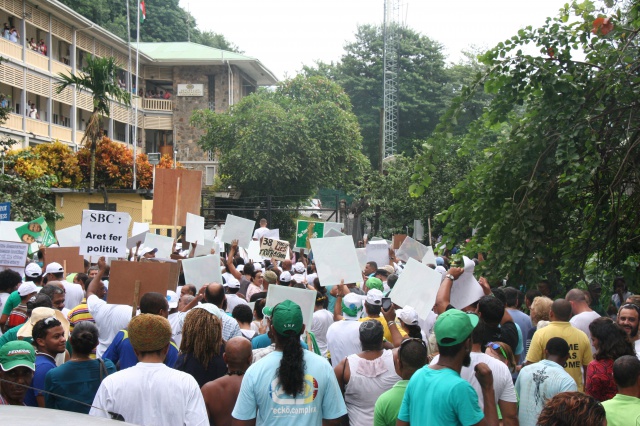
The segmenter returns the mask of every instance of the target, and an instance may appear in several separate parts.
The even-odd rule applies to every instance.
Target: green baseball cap
[[[5,344],[0,347],[0,366],[3,371],[8,371],[18,367],[26,367],[35,372],[35,352],[33,347],[30,343],[20,340],[15,341],[12,341]]]
[[[434,331],[436,336],[437,344],[441,346],[453,346],[463,342],[470,336],[479,321],[478,315],[470,315],[456,309],[450,309],[438,316],[434,327]]]
[[[296,333],[300,333],[303,326],[303,316],[300,306],[290,300],[286,300],[272,307],[263,307],[263,314],[271,318],[271,323],[275,331],[279,334],[283,335],[288,331],[292,330]]]
[[[367,279],[366,284],[367,288],[370,289],[376,289],[382,291],[384,291],[384,286],[382,282],[379,278],[371,277]]]

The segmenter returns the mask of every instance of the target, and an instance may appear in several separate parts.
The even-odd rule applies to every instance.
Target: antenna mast
[[[396,144],[398,137],[398,52],[399,45],[400,7],[401,0],[385,0],[384,5],[384,54],[383,52],[384,64],[383,111],[383,146],[382,159],[384,160],[393,156],[396,152]]]

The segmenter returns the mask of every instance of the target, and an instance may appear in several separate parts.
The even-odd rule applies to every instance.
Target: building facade
[[[216,171],[216,162],[212,153],[202,151],[197,144],[202,132],[188,124],[192,113],[196,108],[222,112],[259,87],[277,84],[277,78],[259,60],[235,53],[187,42],[163,43],[139,43],[138,88],[135,87],[136,44],[131,45],[131,60],[127,43],[55,0],[38,0],[36,4],[23,0],[0,0],[0,24],[3,31],[0,40],[0,94],[6,95],[3,101],[12,111],[8,120],[0,126],[0,136],[5,135],[21,142],[22,147],[59,140],[77,150],[83,138],[85,128],[93,108],[91,93],[67,89],[58,94],[55,89],[60,81],[58,74],[80,73],[88,55],[114,57],[120,69],[118,77],[119,84],[133,93],[131,108],[112,101],[110,118],[105,117],[102,124],[108,137],[140,152],[156,152],[172,155],[186,167],[203,171],[203,184],[212,184]],[[137,123],[137,141],[132,137]]]

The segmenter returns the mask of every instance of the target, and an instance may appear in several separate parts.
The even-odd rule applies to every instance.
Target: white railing
[[[48,133],[49,128],[48,123],[36,119],[26,118],[26,131],[40,136],[44,136],[49,137],[49,131]]]
[[[13,58],[22,61],[22,51],[23,49],[21,45],[0,37],[0,54],[9,56]]]
[[[157,99],[151,99],[145,98],[143,104],[143,109],[148,110],[168,111],[171,112],[173,111],[173,100]]]
[[[26,54],[26,59],[27,63],[34,66],[44,70],[48,70],[49,58],[41,53],[33,51],[34,50],[27,49]]]

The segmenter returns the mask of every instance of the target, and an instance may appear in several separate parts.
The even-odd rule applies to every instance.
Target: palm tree
[[[58,74],[63,81],[58,84],[56,90],[58,94],[68,87],[75,85],[77,91],[84,90],[92,93],[93,99],[93,111],[91,115],[81,142],[89,146],[91,155],[90,172],[90,189],[94,189],[95,181],[95,169],[97,141],[102,130],[102,116],[110,116],[110,104],[111,98],[130,107],[131,95],[128,91],[123,89],[117,84],[118,80],[117,74],[118,68],[113,57],[97,57],[89,54],[86,58],[87,64],[79,75],[66,75],[62,73]]]

